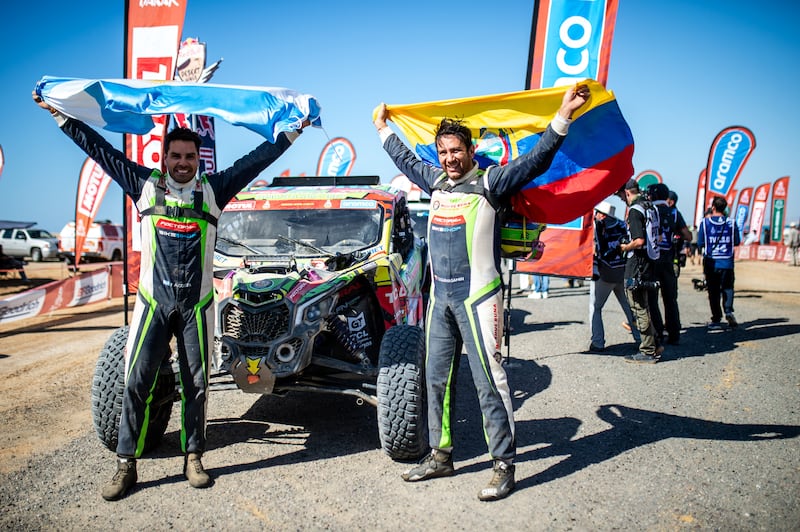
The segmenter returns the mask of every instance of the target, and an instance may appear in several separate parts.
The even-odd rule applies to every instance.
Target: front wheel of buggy
[[[124,385],[124,352],[129,330],[129,326],[123,326],[114,331],[103,347],[97,361],[91,388],[91,411],[96,434],[105,447],[112,451],[116,451],[118,441],[119,425],[122,409]],[[155,448],[160,442],[169,422],[175,391],[175,377],[170,366],[161,366],[154,390],[149,423],[144,448],[145,453]]]
[[[379,357],[379,371],[377,383],[377,397],[378,401],[377,414],[379,434],[382,448],[393,460],[410,460],[418,458],[428,450],[424,372],[425,345],[423,329],[415,326],[399,325],[390,328],[385,334],[381,343]]]

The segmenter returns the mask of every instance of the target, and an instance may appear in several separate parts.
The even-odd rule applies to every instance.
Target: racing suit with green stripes
[[[428,234],[433,283],[426,319],[426,380],[428,404],[429,441],[432,448],[450,452],[452,448],[451,420],[459,353],[465,346],[483,417],[484,431],[491,458],[510,461],[515,455],[513,412],[506,372],[502,365],[501,344],[503,336],[503,295],[499,248],[499,226],[497,213],[485,195],[443,190],[438,188],[442,180],[455,185],[442,171],[421,161],[387,127],[379,131],[384,147],[400,171],[425,192],[431,195]],[[503,167],[493,166],[484,171],[475,166],[457,182],[462,183],[479,179],[494,197],[503,202],[548,168],[563,139],[550,125],[532,150]],[[560,129],[565,135],[568,122],[562,119]]]
[[[227,202],[288,148],[298,133],[280,134],[275,143],[265,142],[222,172],[199,176],[192,183],[180,184],[161,172],[133,163],[91,128],[77,120],[67,119],[61,126],[63,131],[90,157],[100,165],[133,201],[142,216],[141,231],[142,252],[139,284],[125,354],[125,384],[117,450],[120,457],[140,457],[145,442],[153,390],[162,361],[170,354],[169,343],[172,336],[176,338],[182,395],[181,428],[181,449],[187,453],[203,453],[205,445],[206,406],[210,352],[213,343],[214,321],[212,269],[216,230],[216,221]]]

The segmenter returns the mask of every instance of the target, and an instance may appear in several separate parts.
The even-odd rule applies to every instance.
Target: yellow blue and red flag
[[[617,191],[633,174],[632,158],[634,146],[632,134],[612,93],[594,80],[585,80],[591,94],[588,103],[575,113],[567,136],[548,171],[528,184],[512,201],[515,211],[541,223],[566,223],[592,211],[595,205]],[[387,105],[390,120],[397,126],[421,159],[435,166],[439,166],[435,143],[435,128],[443,118],[458,118],[472,131],[478,164],[482,167],[504,164],[528,151],[535,145],[560,106],[566,88],[559,87],[405,105]]]

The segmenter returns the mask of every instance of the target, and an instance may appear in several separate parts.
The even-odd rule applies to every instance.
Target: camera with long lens
[[[625,279],[625,288],[632,291],[639,290],[654,290],[659,289],[660,285],[659,281],[650,281],[644,280],[637,276],[638,277],[629,278]]]

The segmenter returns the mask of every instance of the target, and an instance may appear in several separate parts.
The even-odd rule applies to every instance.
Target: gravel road
[[[742,326],[738,330],[707,333],[704,326],[709,313],[706,296],[690,287],[698,268],[686,270],[680,280],[682,318],[685,331],[680,346],[671,346],[656,366],[626,364],[621,356],[635,351],[616,301],[610,300],[604,311],[609,352],[602,355],[583,354],[589,343],[588,288],[568,288],[563,280],[553,280],[549,300],[533,300],[514,294],[509,374],[514,400],[518,446],[516,491],[507,499],[487,504],[477,500],[477,494],[491,476],[474,389],[463,366],[455,404],[455,476],[421,483],[404,483],[399,476],[406,464],[393,462],[380,451],[374,407],[356,405],[352,398],[323,395],[255,396],[235,391],[213,392],[209,401],[208,449],[204,462],[217,482],[210,490],[192,490],[182,476],[176,419],[181,415],[177,404],[162,446],[139,464],[139,485],[126,499],[113,503],[103,501],[98,492],[114,471],[113,455],[93,435],[89,413],[89,382],[97,348],[122,321],[118,305],[82,317],[74,315],[37,327],[0,328],[0,434],[0,468],[0,528],[11,530],[223,529],[258,530],[671,530],[692,528],[726,530],[799,530],[800,522],[800,376],[797,357],[800,338],[800,268],[757,262],[755,267],[737,265],[736,311]],[[784,281],[764,287],[779,276]]]

